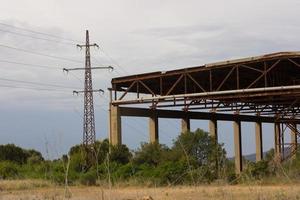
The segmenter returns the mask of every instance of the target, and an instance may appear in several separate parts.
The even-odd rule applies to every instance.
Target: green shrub
[[[79,173],[83,172],[85,165],[84,159],[81,153],[79,152],[75,152],[77,153],[73,153],[70,157],[70,161],[69,170],[72,171]]]
[[[142,143],[141,146],[142,147],[135,152],[135,156],[133,160],[135,164],[146,164],[154,166],[156,166],[162,162],[166,160],[166,155],[169,150],[170,149],[166,146],[158,143]]]
[[[127,163],[127,164],[120,166],[115,173],[115,177],[116,177],[121,180],[126,180],[134,176],[138,169],[136,165],[135,167],[132,163]]]
[[[111,151],[109,155],[111,163],[112,162],[116,162],[122,164],[127,164],[130,160],[132,158],[132,154],[131,153],[126,145],[119,145],[115,146],[111,146]]]
[[[187,177],[188,166],[185,162],[179,161],[181,162],[172,162],[168,161],[170,162],[166,162],[160,165],[154,170],[156,179],[159,179],[159,184],[179,184],[184,182],[186,175]]]
[[[268,162],[264,160],[258,162],[255,162],[257,163],[248,161],[246,165],[246,167],[243,171],[241,175],[242,175],[242,180],[252,180],[261,179],[269,175],[270,174]]]
[[[95,170],[91,170],[85,173],[81,174],[79,180],[81,184],[90,186],[92,185],[96,185],[97,175]]]
[[[0,162],[0,178],[3,179],[8,179],[17,178],[19,175],[19,166],[16,164],[12,162],[8,161],[2,161],[4,162]]]

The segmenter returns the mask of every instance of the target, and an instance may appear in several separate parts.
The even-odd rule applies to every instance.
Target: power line
[[[105,52],[102,46],[100,49],[111,61],[111,62],[115,63],[116,66],[120,68],[124,73],[125,71],[125,74],[129,74],[127,70],[126,70],[117,63],[119,62],[115,62],[117,61],[111,57],[107,52],[106,54],[106,50]]]
[[[70,87],[62,85],[53,84],[49,84],[38,82],[27,81],[21,80],[10,79],[4,78],[0,78],[0,80],[11,82],[22,83],[28,84],[42,86],[40,85],[45,86],[54,87],[58,88],[73,89],[73,87]]]
[[[52,58],[57,59],[73,62],[78,63],[83,63],[80,61],[71,59],[57,56],[45,54],[29,50],[19,48],[6,45],[2,44],[0,44],[0,47],[2,47],[18,51],[26,52],[27,53],[41,56],[48,57]]]
[[[42,40],[50,42],[62,44],[75,46],[74,45],[76,44],[68,42],[64,42],[56,40],[49,39],[45,38],[37,37],[33,36],[20,33],[7,30],[0,29],[0,32],[3,32],[16,35],[24,37],[26,37],[34,39]]]
[[[59,67],[53,67],[45,65],[32,64],[28,63],[18,62],[6,60],[0,60],[1,63],[6,63],[20,65],[32,67],[38,68],[49,69],[53,70],[60,69]]]
[[[32,67],[36,68],[47,69],[53,70],[62,69],[59,67],[53,67],[45,65],[32,64],[28,63],[17,62],[6,60],[0,60],[0,62],[5,63],[20,65],[28,67]],[[68,72],[69,74],[81,82],[83,81],[77,76],[71,72]]]
[[[55,35],[41,32],[25,28],[21,27],[13,26],[15,25],[8,24],[1,22],[0,21],[0,25],[13,28],[16,29],[17,29],[29,32],[36,34],[44,35],[50,37],[59,39],[68,41],[77,42],[82,42],[78,40],[69,39],[64,37],[62,37]]]
[[[66,38],[51,34],[41,32],[19,27],[1,22],[0,21],[0,25],[9,27],[33,33],[43,35],[50,37],[68,41],[73,42],[80,42],[82,41],[71,39]],[[44,40],[52,42],[68,44],[69,45],[74,45],[74,43],[70,43],[62,42],[56,40],[52,40],[50,39],[37,37],[24,34],[6,30],[1,30],[0,28],[0,31],[22,36],[26,37],[30,37],[36,39]],[[119,63],[108,54],[102,47],[101,50],[111,62],[112,62],[118,67],[126,74],[129,74],[129,72],[119,65]],[[59,58],[56,56],[49,56],[53,58]],[[121,75],[117,70],[116,72],[120,77]],[[94,59],[99,63],[100,63],[95,57]],[[70,61],[70,59],[66,59],[69,61]],[[38,55],[41,55],[39,52]],[[77,62],[81,62],[79,61],[74,61]],[[15,50],[17,49],[15,48],[14,48]],[[65,57],[64,60],[66,60]],[[26,51],[27,53],[27,50]]]
[[[61,90],[46,88],[40,88],[30,87],[26,87],[11,85],[6,85],[0,84],[0,87],[7,88],[23,89],[26,89],[40,91],[49,91],[53,92],[54,91],[58,92],[62,92],[66,93],[64,92],[70,92],[66,90]]]

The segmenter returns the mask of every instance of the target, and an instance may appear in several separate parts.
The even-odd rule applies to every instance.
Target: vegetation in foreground
[[[12,144],[0,145],[0,178],[8,180],[15,179],[30,179],[49,180],[56,184],[62,184],[75,185],[79,184],[90,185],[107,185],[107,183],[114,184],[157,186],[176,185],[195,185],[218,182],[233,184],[240,183],[262,181],[260,182],[297,181],[300,176],[300,159],[295,159],[281,165],[273,161],[273,151],[269,152],[263,161],[256,163],[244,160],[245,169],[241,175],[237,176],[234,172],[234,163],[226,158],[226,153],[222,144],[216,144],[210,137],[208,133],[199,129],[194,132],[180,135],[173,143],[171,148],[161,144],[155,143],[151,144],[143,143],[137,151],[131,152],[125,145],[113,146],[109,145],[108,140],[97,141],[92,151],[86,150],[83,146],[79,145],[72,147],[68,154],[57,160],[46,160],[42,157],[41,153],[34,150],[26,150]]]

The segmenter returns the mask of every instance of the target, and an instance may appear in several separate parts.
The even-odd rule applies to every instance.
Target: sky
[[[84,67],[84,52],[76,47],[76,43],[84,43],[86,29],[90,31],[90,41],[98,44],[100,48],[91,49],[93,66],[115,66],[115,71],[100,70],[93,71],[93,81],[94,89],[108,89],[112,77],[156,71],[162,71],[201,65],[207,63],[283,51],[297,51],[300,43],[300,0],[263,0],[257,1],[241,0],[184,0],[88,0],[84,1],[72,0],[12,0],[8,1],[0,0],[1,6],[0,11],[0,144],[14,143],[25,148],[33,148],[41,151],[46,158],[56,158],[66,153],[71,146],[82,142],[82,131],[83,95],[73,95],[71,91],[83,89],[83,71],[64,73],[61,68]],[[133,149],[137,149],[140,143],[148,141],[148,120],[144,118],[123,118],[123,142]],[[94,94],[97,139],[108,138],[108,92],[104,94]],[[164,119],[160,121],[160,142],[170,145],[180,132],[180,121]],[[232,123],[222,121],[219,125],[219,141],[223,143],[229,156],[233,156],[233,134]],[[243,123],[242,130],[243,154],[255,153],[254,123]],[[267,124],[263,125],[264,151],[273,147],[273,127]],[[192,120],[192,131],[197,128],[208,129],[208,121]],[[21,65],[16,63],[26,63],[34,66]]]

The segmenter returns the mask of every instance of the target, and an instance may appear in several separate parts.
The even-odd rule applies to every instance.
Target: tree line
[[[245,169],[241,175],[235,174],[234,166],[234,162],[226,157],[226,152],[222,144],[218,144],[210,137],[208,133],[198,128],[196,131],[179,135],[173,142],[171,147],[157,143],[142,143],[137,150],[132,151],[125,145],[111,146],[108,140],[97,141],[93,147],[88,149],[81,145],[72,146],[67,155],[63,155],[60,159],[50,160],[45,160],[40,152],[33,150],[26,150],[12,144],[0,145],[0,179],[46,179],[54,182],[58,184],[78,184],[91,185],[100,184],[107,185],[107,183],[113,184],[162,185],[176,185],[180,184],[193,185],[211,183],[220,181],[231,184],[248,181],[267,180],[272,180],[277,176],[282,174],[289,175],[294,178],[299,177],[300,159],[295,159],[280,166],[273,160],[273,149],[268,153],[264,160],[256,163],[250,161],[244,160]]]

